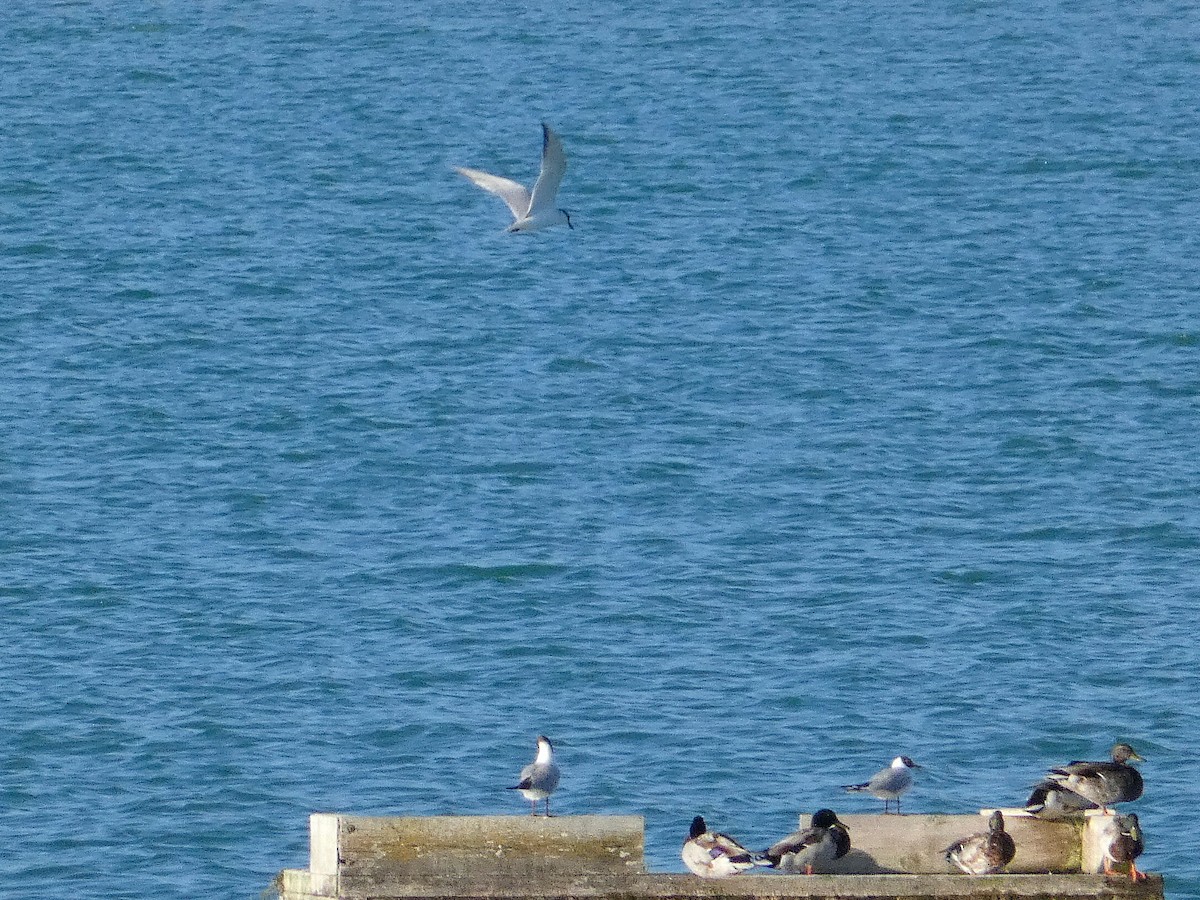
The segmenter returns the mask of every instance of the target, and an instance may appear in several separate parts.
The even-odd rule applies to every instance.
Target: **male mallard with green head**
[[[1135,860],[1142,853],[1144,846],[1140,825],[1136,814],[1114,815],[1106,835],[1107,841],[1104,852],[1103,862],[1104,874],[1109,875],[1118,874],[1113,867],[1127,865],[1129,877],[1134,881],[1145,880],[1147,876],[1137,868]]]
[[[734,839],[720,832],[710,832],[702,816],[697,815],[693,818],[688,837],[682,846],[681,855],[683,861],[690,871],[703,878],[718,878],[731,876],[754,866],[772,867],[772,863],[761,854],[749,851]]]
[[[848,829],[831,809],[822,809],[814,813],[809,826],[774,843],[764,854],[776,867],[785,872],[803,872],[810,875],[815,871],[824,869],[829,863],[846,855],[850,849],[850,837]]]

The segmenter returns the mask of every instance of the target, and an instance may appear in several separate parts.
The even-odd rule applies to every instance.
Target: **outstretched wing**
[[[458,167],[456,171],[484,190],[496,195],[504,201],[511,211],[516,220],[524,219],[531,209],[531,194],[523,185],[509,179],[470,168]]]
[[[534,186],[528,211],[531,216],[554,208],[557,193],[567,167],[565,153],[560,138],[543,122],[543,148],[541,170]]]

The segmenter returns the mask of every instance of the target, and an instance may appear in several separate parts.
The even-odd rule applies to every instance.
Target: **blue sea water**
[[[536,3],[510,10],[453,2],[8,3],[0,13],[0,684],[0,878],[12,898],[255,898],[281,867],[305,866],[308,813],[523,813],[523,802],[506,790],[542,731],[558,741],[563,774],[556,813],[644,813],[650,866],[678,872],[678,846],[692,815],[762,845],[819,805],[870,812],[876,803],[837,790],[904,752],[925,766],[905,809],[923,813],[1019,804],[1045,768],[1129,741],[1144,755],[1146,867],[1166,873],[1169,898],[1200,897],[1197,823],[1200,354],[1200,19],[1191,3],[793,2]],[[577,227],[510,237],[504,206],[452,172],[457,164],[533,179],[543,119],[561,133],[571,164],[559,198]]]

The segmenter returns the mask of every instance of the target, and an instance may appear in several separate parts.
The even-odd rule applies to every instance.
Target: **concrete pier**
[[[944,852],[949,845],[971,834],[987,830],[987,819],[991,809],[976,815],[905,815],[843,814],[839,816],[850,831],[852,848],[849,854],[829,865],[830,874],[946,874],[958,871],[946,862]],[[1005,828],[1017,844],[1017,854],[1006,870],[1011,874],[1077,874],[1081,873],[1082,835],[1086,828],[1084,821],[1047,821],[1032,817],[1022,811],[1005,811]],[[801,827],[809,825],[809,817],[801,816]]]
[[[310,872],[358,879],[402,872],[405,877],[470,878],[482,872],[497,876],[540,876],[556,874],[634,874],[644,872],[644,822],[641,816],[571,816],[567,817],[491,816],[373,817],[315,814],[310,817]]]
[[[545,818],[525,816],[373,817],[315,813],[310,819],[310,868],[285,870],[276,882],[282,900],[654,900],[943,900],[1163,900],[1162,878],[1156,875],[1138,883],[1125,876],[1086,874],[1081,870],[1097,860],[1088,840],[1095,830],[1088,819],[1049,823],[1012,812],[1005,821],[1019,848],[1007,875],[973,877],[954,872],[941,853],[953,841],[986,828],[986,811],[970,816],[842,815],[851,832],[854,849],[839,862],[836,873],[820,875],[747,874],[710,881],[687,875],[644,872],[644,828],[641,816],[572,816]]]

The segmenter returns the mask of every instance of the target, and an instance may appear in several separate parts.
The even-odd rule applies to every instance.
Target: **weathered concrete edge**
[[[640,815],[591,815],[556,817],[506,816],[364,816],[334,813],[310,814],[310,872],[317,876],[382,878],[392,874],[414,880],[429,877],[473,878],[480,874],[535,877],[554,874],[639,874],[644,872],[644,817]]]
[[[645,821],[641,815],[588,815],[547,818],[524,815],[368,816],[340,813],[315,813],[310,816],[310,873],[381,879],[391,874],[411,880],[427,877],[528,876],[595,874],[632,874],[644,872]],[[847,814],[843,817],[855,839],[851,853],[825,867],[825,874],[946,874],[955,871],[945,862],[945,848],[962,837],[985,828],[981,815],[949,814],[892,815]],[[1017,858],[1006,868],[1010,874],[1080,874],[1083,820],[1066,822],[1038,820],[1025,815],[1014,816],[1010,830],[1018,846]],[[1082,871],[1100,872],[1101,859],[1093,854],[1093,867]]]
[[[893,900],[900,898],[968,898],[972,900],[1012,900],[1162,900],[1163,884],[1161,875],[1151,875],[1146,881],[1135,882],[1127,878],[1090,875],[1003,875],[976,877],[960,875],[826,875],[806,876],[762,875],[710,880],[675,874],[599,875],[529,877],[427,878],[413,879],[391,878],[381,880],[343,877],[337,887],[305,870],[284,870],[279,877],[281,900],[418,900],[637,900],[717,900],[721,898],[757,900]]]

